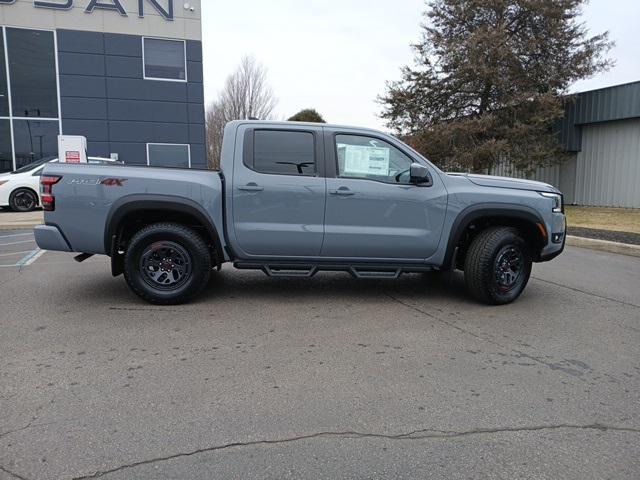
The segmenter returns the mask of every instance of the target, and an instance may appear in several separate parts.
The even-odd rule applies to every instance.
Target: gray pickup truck
[[[80,261],[96,253],[110,256],[113,276],[123,275],[134,293],[154,304],[174,304],[187,301],[206,288],[211,272],[229,261],[238,269],[259,269],[268,275],[308,277],[325,270],[348,272],[358,278],[397,278],[400,274],[463,269],[468,290],[477,299],[488,304],[506,304],[518,298],[528,282],[533,262],[549,261],[564,249],[566,227],[562,194],[545,183],[499,177],[444,173],[411,148],[391,136],[373,130],[316,124],[250,121],[234,121],[225,127],[220,171],[123,166],[47,164],[41,178],[42,203],[45,210],[45,224],[35,227],[35,238],[41,249],[81,253],[76,259]]]

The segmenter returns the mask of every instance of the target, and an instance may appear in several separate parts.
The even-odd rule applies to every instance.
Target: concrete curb
[[[576,247],[585,248],[607,252],[638,257],[640,257],[640,245],[627,244],[603,240],[572,236],[568,235],[566,243],[567,245]]]

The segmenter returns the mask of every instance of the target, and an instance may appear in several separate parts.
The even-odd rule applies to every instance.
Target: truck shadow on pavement
[[[210,281],[204,292],[186,305],[167,307],[177,308],[200,307],[245,298],[258,301],[287,303],[323,299],[330,299],[335,302],[343,302],[351,300],[365,301],[369,298],[373,300],[384,296],[392,298],[398,295],[406,299],[452,302],[467,304],[475,304],[466,290],[462,275],[458,272],[452,274],[444,273],[407,274],[395,280],[389,279],[355,279],[345,273],[322,272],[311,278],[269,278],[260,272],[239,271],[230,269],[213,273]],[[148,306],[152,308],[165,308],[148,304],[131,293],[121,277],[115,279],[105,276],[83,283],[81,287],[70,291],[66,294],[91,299],[97,304],[115,305],[121,307],[131,307]]]
[[[322,272],[311,278],[268,278],[259,272],[236,272],[223,271],[214,274],[207,288],[194,303],[214,302],[224,298],[235,298],[246,295],[256,299],[291,301],[299,299],[306,300],[321,297],[329,297],[336,300],[367,297],[377,298],[382,295],[399,294],[405,297],[471,302],[466,291],[462,275],[458,273],[443,273],[407,274],[397,279],[355,279],[345,273],[336,273]]]

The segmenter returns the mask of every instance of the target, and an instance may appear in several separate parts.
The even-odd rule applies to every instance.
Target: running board
[[[422,264],[415,265],[411,264],[398,265],[390,264],[350,264],[328,263],[310,264],[290,262],[292,263],[265,263],[238,261],[234,263],[234,267],[238,269],[251,270],[262,270],[267,276],[274,277],[287,277],[310,278],[314,276],[320,271],[343,271],[351,274],[354,278],[361,279],[397,279],[404,273],[415,273],[432,271],[436,268]]]

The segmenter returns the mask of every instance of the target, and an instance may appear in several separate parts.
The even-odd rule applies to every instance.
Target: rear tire
[[[128,245],[124,260],[124,274],[126,282],[132,291],[147,302],[159,305],[172,305],[185,303],[201,292],[207,286],[211,271],[211,254],[206,244],[198,234],[188,227],[173,223],[157,223],[145,227],[135,234]]]
[[[481,232],[473,241],[468,249],[465,261],[465,281],[468,291],[478,300],[489,305],[502,305],[510,303],[517,299],[527,285],[531,272],[532,260],[526,243],[521,237],[516,229],[508,227],[492,227]]]
[[[28,188],[19,188],[11,193],[9,201],[10,208],[14,211],[24,213],[32,211],[38,206],[38,195],[32,190]]]

